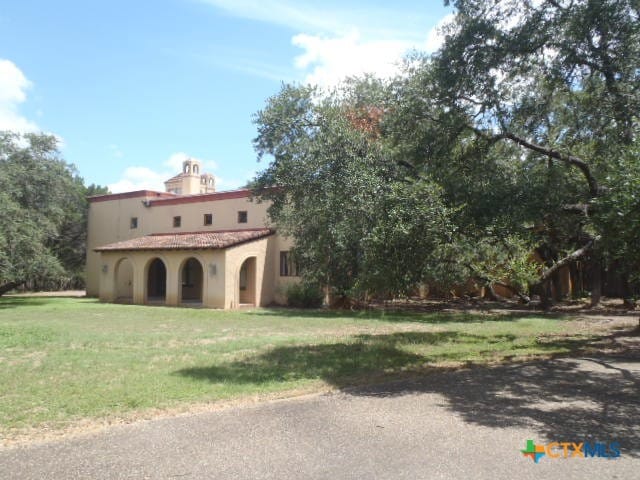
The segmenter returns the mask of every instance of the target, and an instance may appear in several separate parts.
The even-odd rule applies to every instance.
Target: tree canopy
[[[457,14],[447,28],[444,46],[433,55],[415,54],[407,58],[403,72],[390,82],[367,78],[349,81],[332,93],[301,86],[286,86],[256,115],[258,155],[269,157],[269,164],[256,180],[257,195],[274,200],[270,213],[274,221],[296,240],[297,253],[310,279],[350,293],[366,291],[404,293],[420,282],[451,284],[470,277],[489,285],[504,281],[520,294],[544,284],[563,266],[585,258],[595,270],[613,263],[626,282],[633,282],[640,268],[640,253],[636,247],[640,232],[640,160],[638,138],[640,102],[640,39],[639,4],[634,0],[502,1],[461,0],[452,2]],[[534,251],[544,264],[531,262]]]
[[[42,134],[20,134],[0,131],[0,294],[26,283],[38,288],[58,288],[79,287],[83,285],[84,272],[87,204],[86,198],[88,193],[104,193],[106,188],[93,186],[86,188],[74,168],[60,158],[55,137]]]

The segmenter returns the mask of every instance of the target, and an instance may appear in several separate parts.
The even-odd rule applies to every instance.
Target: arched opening
[[[166,280],[167,274],[164,262],[158,258],[154,258],[149,265],[147,275],[147,293],[146,298],[148,303],[164,303],[166,300]]]
[[[116,302],[121,303],[133,303],[133,264],[129,259],[123,258],[118,261],[115,268],[115,290]]]
[[[194,164],[193,167],[193,172],[194,174],[198,174],[199,172],[199,166],[196,164]]]
[[[240,269],[238,282],[239,294],[239,301],[240,305],[256,305],[256,257],[250,257],[244,261]]]
[[[200,262],[195,258],[191,257],[184,262],[181,269],[180,275],[181,287],[180,285],[181,299],[181,303],[188,304],[201,304],[203,299],[203,268]]]

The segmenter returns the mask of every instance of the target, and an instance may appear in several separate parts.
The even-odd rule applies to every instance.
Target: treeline
[[[61,158],[55,137],[43,134],[19,134],[8,132],[0,132],[0,295],[18,287],[41,290],[76,289],[84,288],[84,274],[88,207],[87,198],[92,195],[107,193],[107,188],[94,185],[86,186],[74,167]]]
[[[640,265],[640,157],[639,125],[640,99],[640,18],[638,3],[631,0],[527,1],[454,0],[455,20],[446,28],[444,45],[433,55],[416,53],[407,58],[398,77],[387,81],[371,77],[352,79],[330,92],[307,86],[285,85],[256,116],[256,151],[269,162],[253,184],[257,196],[274,201],[269,213],[282,232],[295,238],[297,255],[307,282],[330,287],[334,294],[354,297],[407,295],[422,283],[443,291],[470,281],[485,286],[490,293],[499,284],[526,301],[536,292],[547,304],[559,290],[550,288],[562,269],[579,266],[595,305],[600,300],[603,278],[614,272],[621,296],[629,297],[638,292]]]

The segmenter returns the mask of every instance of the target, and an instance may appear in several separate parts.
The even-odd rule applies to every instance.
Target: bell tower
[[[182,171],[178,174],[165,182],[165,188],[167,192],[184,195],[190,195],[215,192],[215,179],[213,175],[202,171],[202,165],[200,161],[192,158],[187,158],[182,163]]]

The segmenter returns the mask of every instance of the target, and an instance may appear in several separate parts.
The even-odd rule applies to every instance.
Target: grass
[[[573,325],[565,320],[530,316],[497,316],[456,313],[392,314],[259,309],[251,311],[222,311],[102,304],[90,299],[38,298],[0,298],[0,436],[6,439],[44,430],[63,430],[84,420],[123,418],[154,409],[185,408],[193,404],[294,391],[340,387],[419,373],[428,369],[472,363],[478,364],[569,352],[587,338],[571,338]]]

